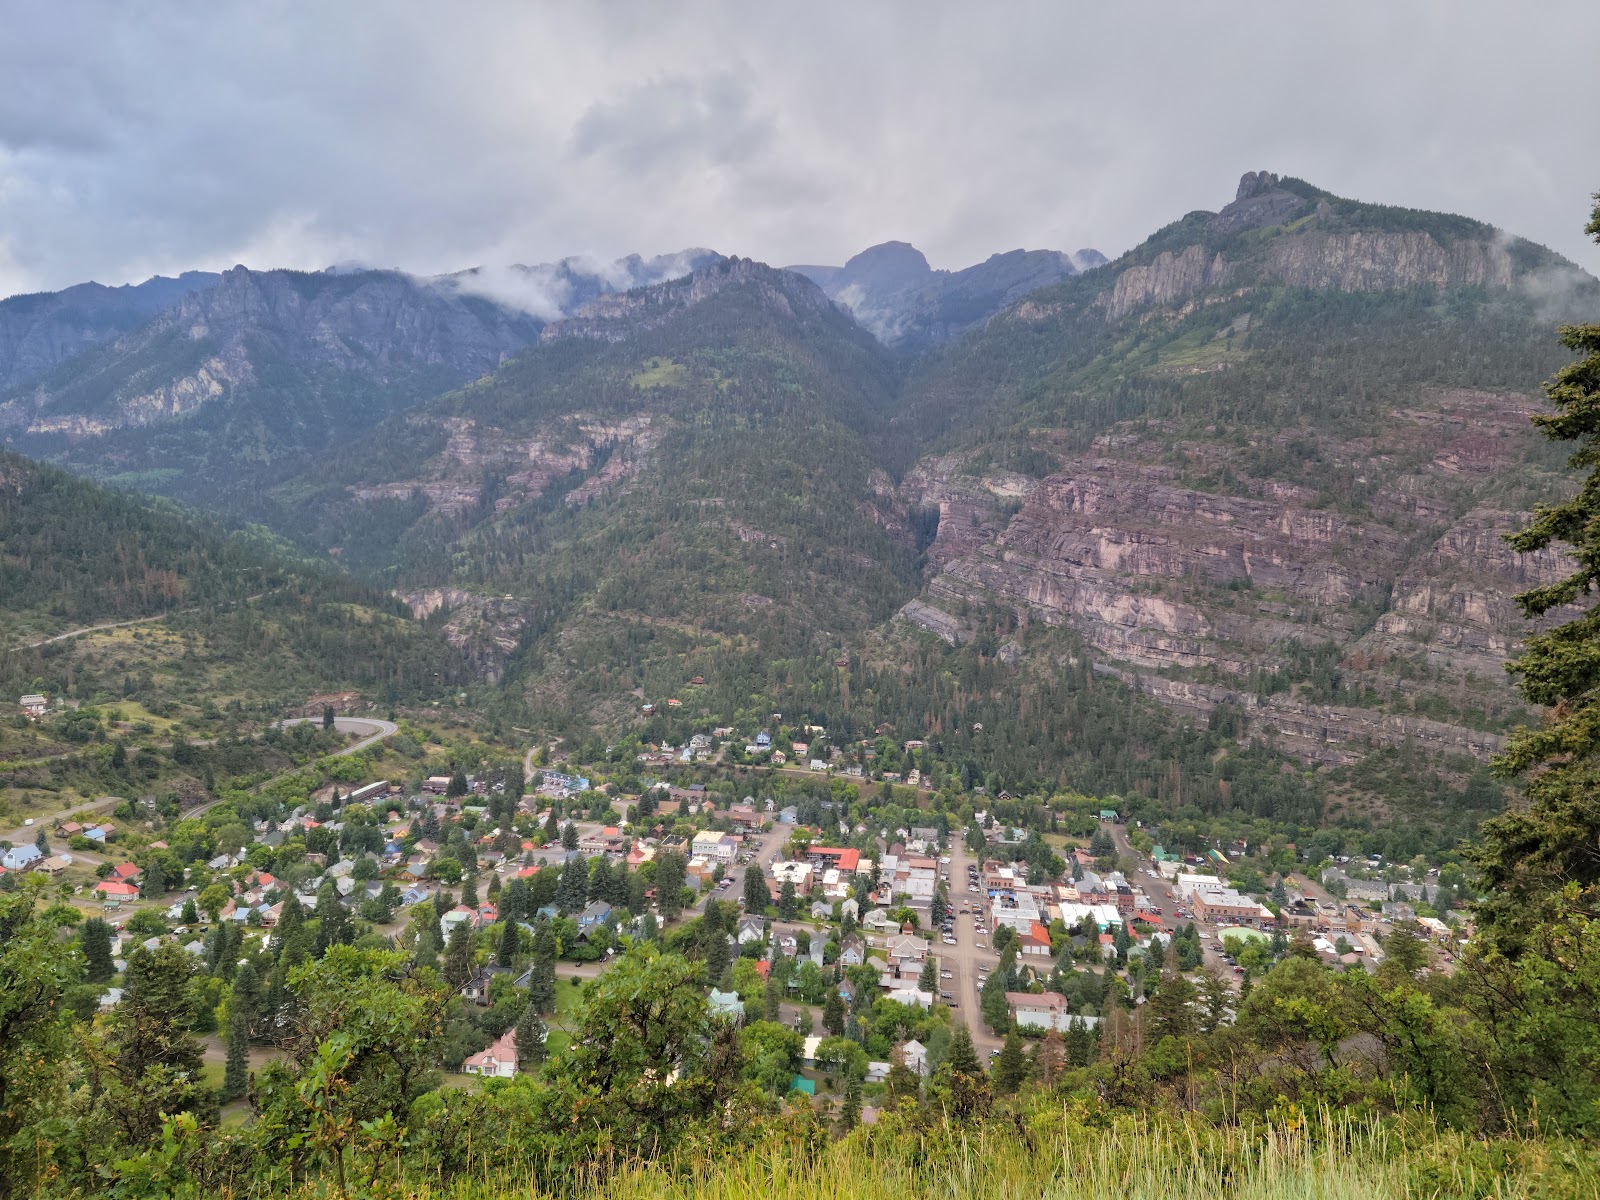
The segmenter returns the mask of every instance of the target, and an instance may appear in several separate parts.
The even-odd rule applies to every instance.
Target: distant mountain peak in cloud
[[[1108,260],[1098,250],[1084,249],[1072,253],[1050,250],[1015,250],[991,255],[985,262],[955,272],[932,268],[921,251],[906,241],[886,241],[852,256],[842,267],[799,265],[788,268],[815,281],[832,299],[848,308],[859,322],[887,345],[921,346],[944,341],[976,325],[1029,292],[1104,264]]]

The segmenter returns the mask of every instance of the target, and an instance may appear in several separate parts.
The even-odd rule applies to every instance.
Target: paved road
[[[976,917],[973,913],[959,914],[960,907],[972,908],[984,899],[982,892],[975,894],[968,890],[967,866],[974,862],[959,837],[953,837],[948,870],[950,881],[948,888],[951,905],[956,910],[955,923],[956,946],[945,946],[935,930],[934,954],[938,957],[941,971],[949,970],[954,978],[941,981],[941,991],[949,991],[960,1005],[951,1015],[967,1023],[981,1057],[1000,1047],[1003,1039],[991,1034],[980,1013],[979,967],[992,969],[998,962],[998,956],[989,949],[990,941],[987,935],[980,940],[974,931]]]
[[[164,613],[154,616],[99,624],[68,631],[27,643],[20,643],[15,649],[29,649],[66,640],[90,633],[162,621],[174,613]]]
[[[767,833],[755,835],[745,843],[754,846],[752,861],[758,863],[770,874],[771,865],[778,852],[787,842],[793,831],[793,826],[775,824],[773,829]],[[705,901],[712,896],[722,900],[742,901],[746,866],[736,861],[727,868],[725,878],[732,881],[726,888],[717,888],[696,900],[695,904],[685,910],[684,919],[704,912]]]
[[[335,752],[333,756],[347,756],[357,753],[398,732],[398,724],[378,718],[335,716],[334,726],[339,732],[366,735],[356,742]],[[284,728],[309,722],[320,724],[321,718],[292,718],[279,723]]]
[[[1169,929],[1174,930],[1189,922],[1176,916],[1178,898],[1172,886],[1153,869],[1149,859],[1134,850],[1129,842],[1125,825],[1113,822],[1102,822],[1102,827],[1112,838],[1118,856],[1133,867],[1127,874],[1129,882],[1139,885],[1162,912]],[[1213,939],[1216,928],[1195,920],[1196,928],[1204,935],[1201,942],[1204,964],[1215,968],[1232,986],[1237,987],[1237,981],[1230,966],[1223,960],[1219,946]]]

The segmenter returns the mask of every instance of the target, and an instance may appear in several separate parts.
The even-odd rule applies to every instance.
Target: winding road
[[[397,723],[378,718],[340,716],[335,718],[335,728],[342,733],[360,735],[358,740],[334,752],[331,757],[349,756],[358,753],[398,732]],[[13,845],[32,841],[41,827],[47,827],[57,820],[100,809],[117,801],[115,797],[101,797],[66,809],[34,817],[32,826],[20,826],[8,831],[0,831],[0,840],[10,841]],[[201,815],[220,801],[212,799],[184,812],[186,818]],[[283,728],[306,723],[320,723],[320,718],[291,718],[278,723]],[[210,739],[192,744],[209,745]]]

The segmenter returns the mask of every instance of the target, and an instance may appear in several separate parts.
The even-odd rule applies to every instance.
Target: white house
[[[514,1030],[509,1030],[482,1052],[469,1056],[463,1063],[464,1073],[497,1078],[512,1078],[517,1074],[518,1059]]]
[[[692,852],[694,856],[707,858],[725,865],[732,862],[736,853],[737,842],[731,836],[713,831],[702,831],[695,835],[692,845]]]
[[[8,870],[21,870],[27,868],[44,856],[35,844],[29,843],[14,847],[5,853],[4,857],[0,861],[0,866],[4,866]]]
[[[1062,1032],[1066,1032],[1075,1021],[1091,1029],[1098,1024],[1100,1018],[1091,1016],[1070,1015],[1065,997],[1052,991],[1039,994],[1023,993],[1007,993],[1006,997],[1019,1029],[1055,1029]]]
[[[37,694],[30,694],[19,697],[19,707],[22,713],[31,718],[35,718],[43,716],[48,712],[49,704],[47,697]]]

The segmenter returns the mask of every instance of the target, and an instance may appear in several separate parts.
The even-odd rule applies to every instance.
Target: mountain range
[[[1500,666],[1525,631],[1511,595],[1561,572],[1559,555],[1514,556],[1499,536],[1564,485],[1564,466],[1527,425],[1542,381],[1562,360],[1553,325],[1600,310],[1600,284],[1548,250],[1467,218],[1345,200],[1299,180],[1252,171],[1219,211],[1189,213],[1109,263],[1094,252],[1012,251],[960,272],[935,272],[912,246],[886,242],[836,267],[776,268],[703,250],[597,270],[573,263],[423,279],[384,271],[246,271],[14,299],[0,304],[0,429],[15,447],[108,481],[178,498],[225,521],[258,525],[402,599],[531,720],[567,736],[648,727],[639,705],[697,686],[686,707],[722,718],[777,707],[808,712],[841,734],[892,724],[1005,781],[1046,780],[1269,816],[1367,821],[1414,815],[1445,831],[1500,802],[1480,770],[1510,724],[1526,717]]]

